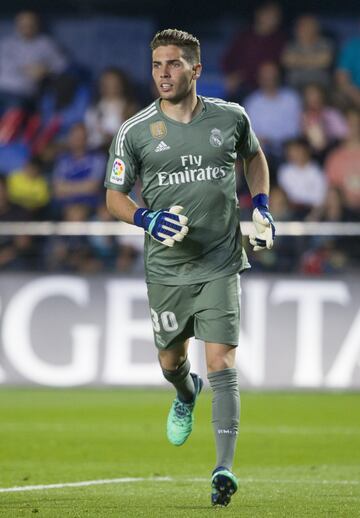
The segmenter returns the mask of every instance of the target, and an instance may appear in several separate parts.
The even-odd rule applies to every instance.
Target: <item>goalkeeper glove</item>
[[[153,211],[149,209],[141,208],[137,209],[134,215],[134,224],[145,229],[146,232],[150,234],[152,238],[166,246],[173,247],[176,241],[181,242],[188,232],[188,228],[186,225],[188,221],[187,217],[181,214],[180,214],[184,207],[178,206],[174,206],[169,209],[164,209],[156,211]]]
[[[266,248],[271,250],[275,236],[275,227],[273,223],[273,219],[269,211],[268,200],[268,195],[261,193],[253,197],[253,202],[254,208],[252,217],[254,225],[255,225],[256,233],[249,236],[250,244],[254,246],[253,250],[256,251],[262,250]]]

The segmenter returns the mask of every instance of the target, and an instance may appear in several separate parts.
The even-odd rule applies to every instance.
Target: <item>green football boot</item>
[[[195,389],[195,393],[194,400],[190,403],[181,402],[177,397],[173,402],[167,420],[167,436],[170,443],[176,446],[181,446],[186,441],[192,430],[194,419],[193,412],[196,400],[202,389],[203,383],[202,379],[197,375],[193,373],[190,373],[194,383]]]
[[[232,495],[237,491],[238,487],[238,481],[235,475],[226,468],[220,466],[213,471],[211,482],[211,502],[213,506],[219,506],[226,507],[230,503]]]

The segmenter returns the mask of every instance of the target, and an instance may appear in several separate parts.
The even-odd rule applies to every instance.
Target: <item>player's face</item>
[[[201,65],[193,65],[184,59],[182,50],[173,44],[168,46],[160,46],[153,51],[153,56],[152,73],[155,84],[161,98],[173,102],[178,102],[185,98],[195,86],[195,79],[199,77]]]

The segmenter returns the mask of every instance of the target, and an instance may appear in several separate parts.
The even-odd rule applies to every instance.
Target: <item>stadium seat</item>
[[[7,174],[13,170],[20,168],[26,163],[30,155],[29,148],[25,144],[18,142],[14,142],[6,145],[0,145],[0,170],[2,174]]]

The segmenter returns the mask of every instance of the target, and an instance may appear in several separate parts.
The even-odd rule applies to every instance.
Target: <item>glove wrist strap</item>
[[[146,231],[147,227],[145,219],[145,216],[150,212],[149,209],[142,208],[138,208],[135,212],[134,214],[133,221],[136,226],[144,228]]]
[[[260,193],[256,195],[252,198],[252,200],[254,208],[263,207],[267,207],[265,208],[269,209],[269,196],[263,193]]]

